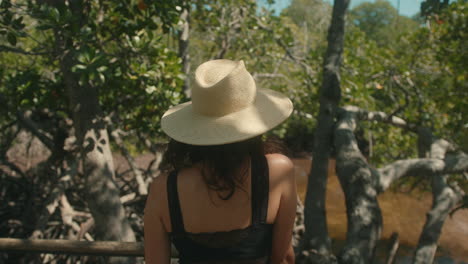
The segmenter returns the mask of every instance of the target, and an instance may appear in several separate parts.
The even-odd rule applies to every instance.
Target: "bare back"
[[[240,174],[242,170],[247,172],[245,180],[229,200],[222,200],[215,191],[209,189],[205,183],[201,173],[201,167],[196,166],[179,171],[178,178],[178,191],[184,226],[186,231],[192,233],[199,233],[225,231],[245,228],[251,225],[251,174],[250,169],[245,170],[239,169]],[[269,170],[269,195],[267,219],[267,224],[274,224],[273,247],[273,255],[277,251],[281,256],[289,246],[295,214],[296,193],[292,162],[286,157],[280,154],[266,154]],[[151,190],[149,199],[151,199],[151,193],[158,193],[159,217],[167,234],[172,231],[171,222],[167,200],[167,192],[164,187],[167,179],[167,174],[158,178],[153,185]],[[249,167],[249,162],[244,165]]]
[[[178,177],[178,186],[179,196],[183,217],[183,221],[187,232],[195,233],[208,232],[226,231],[245,228],[251,224],[251,172],[247,169],[247,176],[245,182],[240,186],[229,200],[222,200],[216,191],[209,189],[205,183],[202,176],[200,167],[192,167],[180,171]],[[270,164],[275,162],[276,153],[275,156],[267,155],[267,159],[270,166],[270,185],[267,223],[274,224],[279,206],[281,193],[279,186],[280,182],[274,170],[276,166]],[[163,222],[168,233],[173,229],[171,226],[169,213],[167,210],[167,214],[163,215]]]

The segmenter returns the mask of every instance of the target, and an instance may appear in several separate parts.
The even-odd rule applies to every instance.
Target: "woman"
[[[157,177],[151,186],[145,210],[144,222],[146,263],[170,263],[171,241],[179,252],[180,263],[250,263],[294,263],[291,241],[296,207],[296,189],[292,162],[282,154],[265,154],[267,147],[262,141],[261,135],[284,121],[292,113],[292,102],[280,93],[265,89],[257,89],[253,77],[246,71],[243,61],[215,60],[200,65],[195,72],[195,83],[192,88],[192,101],[171,108],[164,115],[161,122],[162,130],[172,138],[165,157],[172,169],[171,173]]]

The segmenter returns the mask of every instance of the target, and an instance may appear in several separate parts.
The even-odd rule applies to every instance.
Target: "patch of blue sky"
[[[416,14],[420,11],[420,7],[423,0],[387,0],[397,9],[399,4],[399,14],[404,15],[410,17]],[[283,9],[289,6],[292,0],[275,0],[275,3],[270,7],[274,9],[278,14]],[[350,9],[362,3],[367,2],[375,2],[375,0],[351,0]],[[259,4],[262,6],[266,6],[266,0],[258,0]],[[323,0],[332,4],[334,0]]]

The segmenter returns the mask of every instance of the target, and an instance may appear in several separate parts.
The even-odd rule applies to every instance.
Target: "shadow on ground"
[[[379,196],[379,203],[382,210],[383,218],[383,226],[382,239],[378,247],[377,254],[380,259],[384,259],[388,253],[387,249],[390,237],[393,232],[397,232],[399,236],[400,245],[396,264],[411,263],[411,257],[418,241],[420,233],[426,220],[426,213],[431,209],[432,197],[431,193],[410,194],[388,191]],[[435,264],[464,263],[468,263],[468,210],[459,210],[453,216],[448,218],[443,227],[436,256]],[[345,203],[344,196],[334,169],[335,165],[333,160],[329,168],[330,173],[327,188],[327,219],[330,235],[333,241],[334,247],[337,251],[343,246],[346,234],[347,225]],[[299,195],[304,200],[306,190],[307,178],[311,164],[311,158],[295,158],[294,163]]]

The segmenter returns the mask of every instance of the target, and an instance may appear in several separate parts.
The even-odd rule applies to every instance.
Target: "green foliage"
[[[441,12],[443,9],[447,7],[450,1],[448,0],[426,0],[421,3],[421,15],[424,16],[428,16],[432,14],[436,14]]]
[[[395,8],[386,0],[378,0],[375,2],[366,2],[357,6],[350,11],[350,18],[353,24],[357,26],[361,30],[366,33],[367,37],[375,41],[380,45],[385,45],[390,46],[395,44],[398,37],[401,33],[414,31],[417,27],[417,22],[404,16],[400,16]]]
[[[468,52],[466,48],[466,44],[468,39],[468,2],[461,0],[453,3],[438,16],[431,17],[429,21],[430,28],[425,32],[427,37],[427,49],[434,50],[434,57],[438,64],[438,68],[436,74],[432,76],[432,80],[426,80],[428,86],[433,86],[431,90],[431,95],[434,101],[434,106],[442,117],[437,118],[442,121],[437,124],[442,136],[447,136],[462,144],[465,151],[468,150],[467,130],[468,130],[466,118],[468,115],[468,104],[466,100],[468,93],[468,76],[466,70],[468,67]]]
[[[318,82],[316,75],[312,76],[307,75],[299,65],[286,56],[286,51],[295,48],[298,44],[298,39],[301,35],[298,28],[290,18],[284,15],[274,16],[273,11],[264,8],[259,10],[255,1],[249,0],[242,1],[213,1],[197,2],[191,12],[191,22],[190,54],[194,67],[207,60],[217,58],[226,58],[238,60],[244,60],[248,69],[256,79],[258,87],[281,91],[293,99],[296,110],[300,112],[313,112],[318,106],[312,98],[317,95],[311,91]],[[297,139],[298,135],[303,140],[311,140],[310,134],[304,135],[304,131],[311,130],[310,122],[303,126],[306,130],[297,129],[297,121],[291,119],[272,132],[274,134],[282,138],[286,137]],[[310,66],[315,70],[319,71],[321,67],[319,62]],[[318,50],[314,50],[314,56],[320,56]]]
[[[118,124],[123,129],[132,131],[137,130],[152,137],[161,135],[159,125],[159,118],[170,105],[176,104],[183,98],[180,92],[182,82],[185,77],[180,72],[180,60],[175,52],[167,48],[162,36],[169,31],[178,20],[180,11],[184,5],[184,1],[140,1],[122,2],[74,1],[67,4],[60,2],[51,4],[28,1],[13,4],[9,1],[2,1],[0,10],[3,18],[0,25],[0,34],[6,36],[7,43],[1,46],[0,51],[9,51],[0,55],[6,61],[20,61],[15,65],[11,65],[0,72],[3,81],[0,87],[0,96],[8,99],[7,109],[2,108],[10,118],[14,118],[16,111],[23,109],[48,109],[55,113],[60,113],[63,118],[71,116],[66,94],[65,74],[70,69],[79,86],[89,86],[99,90],[99,101],[105,115],[117,116]],[[65,55],[72,64],[69,69],[62,68]]]
[[[68,53],[74,63],[70,69],[81,85],[88,85],[99,89],[99,99],[105,115],[118,117],[116,125],[124,130],[149,135],[153,138],[160,137],[159,119],[165,109],[186,99],[181,92],[182,83],[186,77],[181,74],[175,39],[180,10],[190,7],[190,50],[192,69],[204,61],[215,58],[243,59],[256,79],[258,86],[282,91],[292,98],[297,114],[273,132],[294,144],[310,148],[318,105],[318,90],[320,86],[323,57],[326,47],[325,35],[330,15],[330,5],[322,1],[309,1],[295,0],[277,17],[272,10],[260,9],[254,0],[206,0],[197,2],[179,1],[132,1],[123,3],[107,2],[101,5],[96,1],[85,1],[82,15],[74,15],[70,6],[39,4],[29,1],[12,4],[9,0],[1,2],[0,55],[2,61],[0,91],[0,100],[4,105],[0,122],[5,124],[14,119],[17,111],[46,108],[64,118],[70,117],[62,69],[59,60]],[[431,127],[442,136],[452,138],[466,148],[466,87],[467,55],[463,45],[466,41],[466,2],[458,1],[436,16],[429,17],[428,27],[397,14],[395,9],[385,0],[360,5],[351,11],[351,24],[347,29],[342,72],[342,105],[351,104],[371,110],[377,110],[401,116],[410,122]],[[402,156],[415,156],[414,138],[403,135],[399,129],[377,124],[366,124],[362,127],[365,138],[373,140],[372,159],[380,164]],[[375,142],[387,137],[394,144],[390,148]],[[56,44],[66,38],[70,49]],[[292,142],[299,138],[302,143]]]
[[[325,33],[317,25],[317,21],[324,20],[330,15],[326,12],[307,12],[328,6],[321,1],[302,1],[296,0],[277,18],[266,10],[255,11],[256,7],[251,1],[244,1],[236,5],[229,1],[207,1],[203,9],[192,10],[192,19],[191,54],[194,65],[215,57],[222,48],[219,44],[226,40],[228,34],[230,45],[223,57],[246,60],[248,69],[256,76],[259,86],[283,91],[292,98],[295,106],[296,114],[272,133],[285,139],[296,148],[311,149],[315,119],[306,118],[304,114],[310,114],[313,118],[318,111],[318,89],[320,85],[323,57],[326,48]],[[418,28],[418,23],[406,17],[398,16],[395,9],[384,0],[362,6],[379,11],[389,19],[377,21],[381,24],[376,33],[368,33],[359,25],[349,25],[347,29],[342,71],[342,105],[352,104],[366,109],[391,113],[402,117],[409,122],[431,127],[436,131],[445,131],[440,136],[455,137],[455,141],[460,142],[463,129],[455,129],[455,124],[460,124],[464,104],[458,91],[458,98],[451,97],[447,100],[447,92],[454,89],[451,74],[446,72],[447,67],[440,58],[437,51],[446,40],[437,40],[428,35],[431,31],[424,27]],[[401,158],[416,157],[416,136],[389,125],[362,122],[364,140],[372,141],[371,158],[374,163],[381,164]],[[278,45],[278,37],[282,40],[289,51],[310,67],[308,72],[285,54],[285,48]],[[443,110],[442,104],[449,104],[460,112],[452,115]],[[283,77],[266,78],[257,77],[265,73],[275,73]],[[452,63],[459,59],[444,56],[446,63]],[[241,12],[243,17],[236,26],[236,18]],[[454,41],[461,41],[464,36],[453,36]],[[460,24],[455,31],[461,33],[464,29]],[[233,27],[224,26],[233,22]],[[367,13],[360,13],[364,16],[371,16]],[[266,24],[270,30],[263,30]],[[390,147],[386,142],[392,142]]]
[[[366,34],[352,25],[347,32],[343,57],[343,64],[341,73],[342,105],[355,105],[367,110],[392,113],[401,107],[408,107],[405,94],[406,90],[396,84],[396,80],[406,77],[405,67],[400,68],[401,64],[395,65],[398,61],[394,50],[378,46],[374,41],[368,39]],[[370,146],[368,151],[372,162],[376,164],[381,164],[403,158],[416,156],[415,137],[398,128],[376,122],[361,122],[362,136],[361,140],[367,141]],[[412,115],[402,117],[413,120]],[[389,147],[389,142],[398,148]]]
[[[463,0],[453,4],[439,16],[431,18],[428,22],[429,27],[421,27],[413,33],[407,33],[400,36],[393,46],[382,46],[371,40],[357,27],[348,27],[344,53],[342,73],[342,103],[357,105],[363,108],[395,114],[414,124],[429,127],[439,136],[458,142],[466,152],[466,126],[467,106],[466,99],[468,89],[466,80],[467,54],[463,46],[466,41],[466,29],[467,5]],[[373,141],[372,160],[380,164],[404,157],[416,157],[415,136],[386,125],[361,123],[366,135]],[[377,144],[383,140],[399,147],[391,147],[387,144]]]
[[[330,4],[322,0],[292,0],[290,6],[283,10],[282,14],[291,18],[295,24],[301,27],[305,27],[309,34],[319,34],[327,32],[331,17],[331,10],[332,8]],[[304,34],[304,30],[302,33]]]

